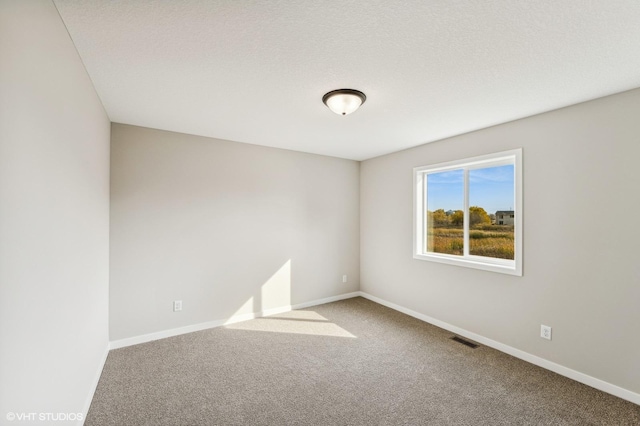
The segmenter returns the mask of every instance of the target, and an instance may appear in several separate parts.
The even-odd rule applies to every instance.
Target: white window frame
[[[414,259],[424,260],[478,269],[519,276],[523,276],[523,213],[522,148],[438,164],[417,167],[413,169],[414,179]],[[514,245],[514,260],[469,255],[469,170],[499,166],[508,164],[514,164],[514,199],[515,204]],[[464,179],[464,252],[463,256],[440,253],[426,252],[425,234],[427,217],[426,174],[463,169]]]

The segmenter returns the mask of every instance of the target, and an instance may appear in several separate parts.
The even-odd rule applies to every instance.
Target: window
[[[414,168],[414,258],[522,276],[522,149],[517,149],[463,160]]]

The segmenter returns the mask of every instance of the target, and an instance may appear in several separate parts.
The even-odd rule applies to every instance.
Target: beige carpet
[[[86,421],[87,425],[577,425],[640,425],[640,407],[486,347],[471,348],[451,340],[451,333],[361,298],[357,298],[111,351],[108,358]]]

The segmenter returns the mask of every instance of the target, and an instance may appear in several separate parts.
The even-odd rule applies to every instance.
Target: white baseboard
[[[359,295],[367,299],[449,331],[510,355],[574,380],[631,402],[640,405],[640,394],[634,392],[620,387],[542,358],[466,330],[409,309],[361,291],[360,290]]]
[[[109,351],[109,343],[106,344],[100,363],[91,385],[90,391],[85,401],[84,406],[82,411],[83,417],[82,419],[78,421],[78,425],[83,426],[87,416],[99,382],[104,366],[106,362]]]
[[[236,315],[226,319],[222,319],[156,332],[128,338],[111,341],[109,347],[111,349],[116,349],[170,337],[203,330],[266,316],[273,315],[297,309],[301,309],[305,308],[359,296],[361,292],[353,292],[311,301],[293,305],[288,305],[276,308],[269,309],[258,312]]]
[[[336,296],[333,296],[308,302],[297,304],[292,306],[290,310],[303,309],[309,307],[320,305],[337,301],[356,297],[360,296],[360,291],[353,292],[344,294]]]

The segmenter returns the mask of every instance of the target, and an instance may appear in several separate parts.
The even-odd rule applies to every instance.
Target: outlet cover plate
[[[541,324],[540,335],[541,337],[548,340],[552,340],[552,329],[550,326],[542,325]]]

